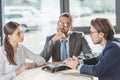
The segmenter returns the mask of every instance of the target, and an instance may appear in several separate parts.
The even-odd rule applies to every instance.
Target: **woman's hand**
[[[21,66],[25,66],[26,69],[29,69],[34,68],[38,65],[37,64],[33,62],[34,63],[25,63]]]
[[[17,71],[16,70],[16,75],[17,75],[26,70],[33,68],[34,68],[38,65],[35,63],[24,63],[24,65],[23,63]]]

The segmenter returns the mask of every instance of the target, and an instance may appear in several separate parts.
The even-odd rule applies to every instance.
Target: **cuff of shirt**
[[[11,71],[9,74],[11,75],[11,79],[12,78],[16,77],[16,72],[15,71]]]
[[[51,41],[50,39],[49,43],[53,45],[55,44],[52,39]]]
[[[48,43],[48,46],[51,47],[54,45],[53,41],[51,39]]]
[[[80,74],[80,70],[83,64],[78,65],[78,68],[77,69]]]
[[[53,44],[53,41],[51,40],[50,39],[49,44]]]
[[[84,64],[84,61],[82,60],[80,60],[80,64]]]

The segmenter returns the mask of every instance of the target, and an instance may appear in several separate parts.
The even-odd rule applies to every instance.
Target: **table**
[[[38,67],[33,69],[27,70],[23,72],[19,75],[14,78],[13,80],[93,80],[93,76],[83,74],[79,74],[76,70],[69,70],[61,71],[53,73],[46,71],[42,70],[41,67]]]

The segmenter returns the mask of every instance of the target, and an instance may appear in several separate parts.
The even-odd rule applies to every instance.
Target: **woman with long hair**
[[[20,74],[22,72],[28,69],[30,69],[40,65],[42,65],[46,62],[44,58],[40,56],[35,54],[21,44],[18,43],[23,42],[24,37],[23,32],[22,32],[20,27],[22,26],[18,23],[14,22],[8,22],[4,27],[4,32],[5,36],[4,40],[4,44],[0,49],[0,80],[12,80],[15,76]],[[29,63],[31,62],[25,62],[25,60],[26,58],[30,59],[34,62]]]

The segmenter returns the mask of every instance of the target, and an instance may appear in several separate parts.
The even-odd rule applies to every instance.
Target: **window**
[[[23,44],[36,53],[38,53],[42,50],[46,37],[56,32],[56,29],[58,17],[60,14],[60,9],[62,12],[66,11],[70,12],[73,16],[74,20],[73,25],[76,29],[76,30],[86,32],[84,33],[88,33],[89,31],[90,23],[91,19],[98,17],[104,17],[109,18],[115,27],[116,31],[117,32],[119,33],[120,31],[120,27],[117,25],[120,25],[120,17],[116,17],[119,16],[120,16],[119,4],[120,2],[119,0],[55,0],[51,1],[45,0],[11,0],[13,1],[7,0],[1,0],[0,2],[4,1],[4,7],[8,9],[9,9],[9,10],[4,9],[5,13],[5,14],[11,12],[16,12],[20,11],[22,14],[22,12],[26,12],[28,15],[29,13],[29,18],[31,17],[30,16],[33,16],[33,19],[30,19],[26,22],[23,22],[26,24],[22,24],[25,37],[24,43]],[[26,25],[33,25],[35,26],[31,26],[27,31]],[[2,28],[1,28],[0,34],[2,37]],[[12,7],[11,11],[9,11],[11,6]],[[2,19],[1,21],[1,25],[2,27]],[[18,9],[13,9],[16,8]],[[3,41],[3,38],[2,39]]]
[[[19,0],[15,1],[15,0],[10,1],[8,0],[4,0],[4,14],[5,12],[4,17],[5,15],[4,19],[5,23],[4,24],[12,20],[13,21],[20,23],[22,25],[22,29],[24,32],[24,38],[25,36],[23,44],[37,54],[39,54],[43,48],[45,42],[46,36],[48,36],[56,32],[57,23],[60,13],[60,0],[55,0],[51,1],[47,0]]]
[[[114,24],[112,25],[116,26],[116,21],[115,6],[115,0],[72,0],[68,1],[70,2],[70,12],[74,17],[74,26],[81,27],[86,27],[90,26],[90,23],[91,19],[98,17],[102,17],[110,19],[110,21]]]

